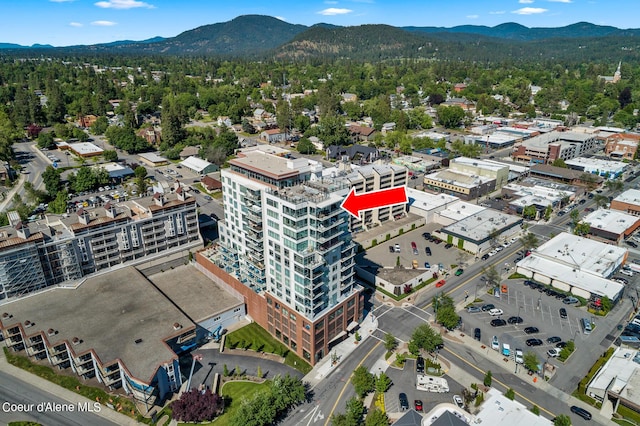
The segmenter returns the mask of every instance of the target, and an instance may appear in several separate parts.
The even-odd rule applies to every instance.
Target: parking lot
[[[385,407],[387,412],[400,412],[399,399],[399,393],[404,392],[407,396],[410,407],[415,409],[414,400],[420,400],[423,404],[423,411],[428,412],[438,404],[446,402],[452,403],[452,398],[454,394],[460,395],[464,386],[458,383],[447,376],[442,376],[447,380],[450,392],[442,393],[420,391],[416,389],[416,380],[415,359],[407,359],[404,369],[391,368],[387,369],[386,373],[392,381],[393,384],[385,395]]]
[[[483,302],[476,305],[493,304],[498,309],[503,310],[503,315],[493,316],[487,311],[474,313],[460,312],[468,333],[472,333],[474,328],[481,328],[481,342],[490,348],[492,336],[497,336],[500,343],[508,343],[512,349],[519,348],[525,351],[532,351],[537,354],[541,362],[547,359],[547,351],[554,347],[557,343],[548,343],[546,339],[553,336],[558,336],[565,342],[573,339],[576,343],[576,350],[587,345],[592,346],[598,345],[611,329],[609,324],[605,324],[604,317],[595,317],[588,313],[585,306],[580,308],[573,304],[563,304],[563,298],[557,298],[524,285],[522,280],[507,280],[507,293],[501,293],[499,298],[485,293],[482,297]],[[513,316],[520,316],[524,321],[519,324],[507,324],[503,326],[494,327],[490,325],[491,320],[498,318],[506,320]],[[589,318],[597,326],[590,335],[584,334],[580,322],[585,317]],[[542,340],[542,345],[528,347],[525,342],[533,337]],[[530,334],[525,332],[525,327],[536,327],[540,331]],[[561,316],[560,311],[563,307],[566,311],[566,317]]]
[[[446,242],[442,241],[438,243],[429,241],[424,238],[422,234],[428,232],[430,233],[435,230],[441,227],[437,224],[428,224],[387,241],[380,242],[377,246],[367,250],[365,258],[375,264],[388,267],[392,267],[396,266],[396,260],[399,256],[401,265],[410,268],[414,259],[418,261],[418,269],[425,269],[425,264],[427,261],[430,267],[441,264],[446,271],[454,264],[458,265],[467,261],[471,258],[467,253],[460,250],[453,246],[445,248]],[[417,254],[414,254],[412,247],[412,242],[415,242]],[[400,252],[391,249],[397,244],[399,245]],[[426,253],[426,247],[430,248],[431,256]]]

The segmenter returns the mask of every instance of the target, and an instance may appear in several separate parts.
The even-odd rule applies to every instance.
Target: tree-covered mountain
[[[301,60],[316,58],[346,58],[370,61],[399,58],[413,58],[478,61],[482,62],[547,60],[615,62],[622,61],[637,61],[640,57],[640,29],[622,29],[582,22],[558,28],[530,28],[514,23],[506,23],[493,27],[466,25],[449,28],[437,27],[396,27],[385,25],[367,25],[344,27],[323,23],[308,26],[291,24],[269,16],[257,15],[244,15],[227,22],[202,26],[169,38],[157,38],[141,41],[123,41],[87,46],[75,46],[51,49],[47,46],[47,54],[79,54],[88,53],[173,55],[230,58]],[[21,52],[42,50],[46,46],[30,47],[0,43],[0,48],[11,49]]]
[[[512,22],[510,23],[504,23],[493,27],[469,25],[457,26],[449,28],[441,27],[419,27],[411,26],[402,28],[411,32],[418,32],[431,34],[438,33],[457,33],[474,34],[501,39],[527,41],[562,38],[587,38],[611,36],[636,36],[640,35],[640,30],[636,29],[625,30],[610,26],[601,26],[585,22],[581,22],[562,27],[555,28],[535,27],[531,28]]]

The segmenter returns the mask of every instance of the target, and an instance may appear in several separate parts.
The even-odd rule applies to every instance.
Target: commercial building
[[[552,131],[551,132],[538,135],[522,142],[512,154],[515,161],[533,164],[549,164],[558,159],[567,160],[578,157],[591,152],[599,147],[595,134],[589,134],[566,131],[568,132]]]
[[[459,197],[464,200],[471,200],[490,193],[494,191],[496,187],[496,183],[495,178],[485,177],[447,169],[428,174],[424,176],[424,189],[439,193],[445,193],[450,195]]]
[[[604,180],[601,176],[590,174],[588,178],[585,179],[585,173],[577,170],[573,170],[568,168],[554,166],[547,164],[535,164],[530,168],[529,175],[533,177],[548,179],[573,185],[587,186],[590,185],[599,185]]]
[[[523,221],[522,217],[507,214],[491,209],[484,209],[463,219],[453,223],[443,228],[436,233],[448,242],[470,253],[477,254],[488,249],[494,244],[501,239],[511,237],[520,231],[520,226]]]
[[[627,249],[563,232],[539,247],[517,264],[517,272],[542,283],[550,285],[562,291],[568,292],[586,299],[594,299],[606,296],[615,303],[623,296],[624,285],[607,279],[626,261],[628,253]]]
[[[640,385],[640,353],[636,350],[627,348],[619,347],[614,352],[607,362],[602,366],[587,386],[586,394],[601,402],[611,401],[613,408],[615,413],[621,405],[637,412],[640,412],[640,396],[636,391]]]
[[[498,132],[495,132],[490,134],[474,135],[465,135],[464,139],[466,144],[473,144],[480,145],[486,148],[501,149],[512,146],[523,139],[518,136],[510,134]]]
[[[589,223],[590,227],[590,234],[601,238],[619,243],[640,227],[640,217],[636,216],[616,210],[610,209],[599,209],[590,213],[583,218],[583,222]]]
[[[58,145],[60,150],[70,150],[75,154],[81,157],[86,158],[102,155],[105,151],[103,149],[91,143],[87,142],[81,142],[79,143],[62,144]]]
[[[424,217],[427,223],[431,223],[435,221],[438,213],[444,210],[450,205],[459,200],[459,198],[445,194],[433,194],[411,188],[407,188],[409,213],[415,214]]]
[[[103,272],[124,264],[134,264],[183,255],[190,249],[202,246],[202,240],[199,233],[195,199],[178,187],[174,194],[162,195],[116,203],[109,203],[94,209],[81,209],[72,214],[56,215],[45,215],[45,219],[27,224],[21,222],[15,212],[9,212],[10,225],[0,228],[0,302],[57,284],[77,282],[87,276],[99,272]]]
[[[175,276],[165,278],[161,291],[132,266],[89,278],[77,288],[53,288],[33,296],[19,299],[3,305],[0,326],[5,346],[14,351],[24,350],[27,356],[40,360],[47,360],[52,366],[73,372],[84,379],[93,378],[111,389],[121,388],[138,401],[152,405],[156,399],[162,400],[179,389],[182,383],[178,356],[195,345],[216,330],[212,318],[224,318],[227,327],[245,313],[242,301],[227,294],[191,266],[181,266],[179,279]]]
[[[110,163],[102,164],[92,167],[97,168],[103,168],[109,173],[109,178],[118,181],[122,180],[126,177],[134,175],[134,171],[128,166],[124,166],[118,163],[112,162]]]
[[[221,171],[225,220],[219,223],[220,243],[215,249],[197,254],[197,259],[200,266],[211,278],[243,295],[251,317],[285,345],[312,364],[327,356],[333,345],[339,342],[355,329],[362,318],[363,300],[362,289],[355,281],[355,245],[352,241],[348,215],[340,206],[350,188],[350,181],[341,177],[323,177],[321,163],[304,158],[292,159],[272,154],[262,149],[247,149],[241,151],[236,158],[229,161],[230,167]]]
[[[613,159],[622,160],[622,159],[633,160],[637,151],[638,145],[640,141],[640,135],[636,134],[616,133],[606,137],[604,152]]]
[[[139,159],[145,164],[151,167],[157,167],[169,164],[169,160],[155,153],[139,153]]]
[[[509,174],[509,166],[505,164],[493,161],[485,161],[478,159],[463,157],[458,157],[451,160],[449,164],[449,170],[474,175],[490,178],[495,180],[495,184],[496,188],[500,188],[508,182]]]
[[[525,207],[534,206],[541,215],[548,206],[555,208],[560,207],[563,202],[569,202],[575,199],[578,195],[582,193],[582,190],[574,186],[531,177],[523,180],[519,183],[510,183],[502,188],[503,199],[509,199],[509,209],[516,214],[521,215]]]
[[[610,208],[616,210],[623,211],[636,216],[640,216],[640,190],[634,189],[630,189],[625,191],[613,199],[610,204]]]
[[[192,156],[180,162],[181,165],[199,175],[204,175],[210,173],[216,172],[219,168],[218,166],[207,161],[194,156]]]
[[[622,174],[627,167],[626,163],[619,161],[612,161],[593,158],[578,157],[564,161],[570,169],[576,170],[580,172],[598,175],[610,179],[615,179],[622,175]]]
[[[407,155],[398,157],[392,159],[392,163],[406,168],[414,172],[426,172],[438,168],[440,165],[440,161],[436,161],[422,158],[417,156],[411,156]]]

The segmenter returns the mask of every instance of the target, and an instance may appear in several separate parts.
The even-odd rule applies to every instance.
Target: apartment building
[[[222,173],[225,220],[219,223],[220,243],[214,253],[199,254],[197,258],[200,267],[209,273],[211,278],[243,294],[246,300],[249,315],[292,350],[312,364],[328,354],[332,346],[340,341],[356,328],[362,316],[362,289],[355,281],[355,246],[351,238],[348,215],[340,206],[351,186],[351,181],[343,176],[327,177],[322,175],[323,166],[319,163],[305,158],[285,158],[285,153],[262,146],[244,149]],[[367,180],[362,176],[359,181],[363,186]]]
[[[595,134],[572,132],[551,131],[531,138],[525,141],[515,149],[512,155],[515,161],[533,164],[537,163],[542,164],[549,164],[558,159],[568,160],[591,152],[598,148],[598,142]]]
[[[604,152],[613,159],[623,160],[624,159],[630,160],[634,159],[640,140],[640,135],[636,134],[616,133],[606,137]]]
[[[72,214],[48,215],[42,220],[26,224],[21,221],[15,212],[9,212],[10,225],[0,228],[0,301],[6,301],[49,286],[76,282],[84,277],[124,264],[135,264],[172,256],[185,255],[188,250],[202,246],[202,240],[199,233],[195,199],[178,186],[174,194],[156,194],[152,197],[122,202],[111,202],[94,209],[83,208]]]

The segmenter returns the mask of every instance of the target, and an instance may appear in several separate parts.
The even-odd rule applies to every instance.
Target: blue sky
[[[262,14],[277,17],[291,23],[307,25],[323,22],[339,25],[386,24],[397,26],[452,26],[468,24],[493,26],[506,22],[516,22],[529,27],[556,27],[583,21],[623,28],[638,28],[637,13],[640,9],[638,0],[317,0],[77,0],[2,0],[2,23],[0,27],[0,41],[27,45],[38,43],[59,46],[100,43],[126,39],[140,40],[156,36],[171,37],[189,29],[203,25],[227,21],[244,14]]]

